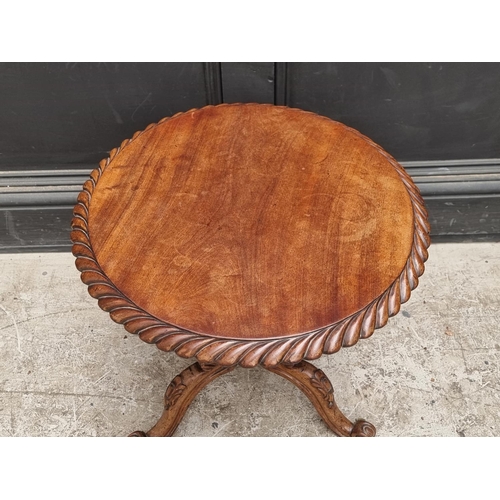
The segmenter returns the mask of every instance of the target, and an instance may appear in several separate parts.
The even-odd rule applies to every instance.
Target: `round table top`
[[[166,350],[174,349],[181,355],[196,355],[201,360],[225,363],[255,364],[254,358],[244,353],[261,349],[257,362],[272,364],[297,357],[299,343],[308,344],[301,357],[308,359],[356,342],[359,337],[368,336],[407,300],[427,257],[428,227],[421,197],[403,168],[379,147],[358,132],[332,120],[305,111],[269,105],[248,104],[211,106],[181,113],[135,135],[104,160],[85,185],[75,210],[73,238],[77,265],[91,293],[115,320],[126,324],[127,329]],[[331,340],[334,330],[342,340]],[[279,354],[269,346],[280,345]]]

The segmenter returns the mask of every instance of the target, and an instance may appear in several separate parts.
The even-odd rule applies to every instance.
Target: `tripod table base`
[[[281,376],[294,384],[308,397],[328,427],[338,436],[363,437],[371,437],[376,435],[375,426],[364,420],[357,420],[354,424],[340,411],[335,402],[333,388],[331,383],[323,371],[306,361],[293,365],[277,365],[266,369]],[[201,364],[197,362],[187,368],[174,378],[166,390],[164,401],[164,411],[158,422],[148,432],[138,431],[133,432],[129,437],[149,437],[172,436],[183,417],[189,405],[203,388],[218,377],[233,370],[235,366],[224,366],[213,364]]]

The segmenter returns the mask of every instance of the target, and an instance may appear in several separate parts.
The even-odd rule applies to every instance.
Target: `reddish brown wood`
[[[97,259],[110,281],[137,305],[162,320],[189,330],[221,338],[273,338],[305,333],[336,322],[358,311],[384,292],[400,274],[410,254],[413,236],[411,199],[395,168],[373,146],[344,126],[309,113],[270,106],[225,106],[198,110],[183,114],[147,131],[118,153],[100,178],[89,209],[89,236]]]
[[[303,361],[295,365],[280,365],[266,369],[281,376],[288,380],[298,387],[307,396],[329,428],[338,436],[351,437],[374,437],[376,433],[375,426],[364,420],[357,420],[354,424],[340,411],[335,402],[334,397],[334,391],[331,383],[323,371],[317,368],[310,363]]]
[[[226,367],[218,365],[201,365],[197,362],[188,367],[173,379],[166,391],[164,399],[164,411],[159,421],[148,432],[138,431],[133,432],[129,437],[165,437],[172,436],[183,417],[189,406],[198,393],[208,384],[223,374],[231,371],[234,367]]]
[[[78,266],[91,295],[99,299],[99,305],[131,332],[167,351],[174,350],[182,357],[196,356],[201,362],[250,367],[260,363],[266,366],[317,358],[323,353],[332,353],[371,335],[408,299],[424,268],[429,228],[422,199],[408,175],[387,153],[357,132],[331,120],[303,111],[265,105],[225,105],[182,113],[150,127],[112,152],[86,183],[75,208],[72,237]]]

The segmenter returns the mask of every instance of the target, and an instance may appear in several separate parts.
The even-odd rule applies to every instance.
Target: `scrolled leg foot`
[[[370,423],[365,420],[359,420],[355,422],[350,435],[352,437],[374,437],[376,434],[376,428]]]
[[[336,434],[340,436],[351,437],[370,437],[375,436],[376,432],[375,427],[365,420],[358,420],[353,424],[340,410],[335,403],[333,387],[330,381],[323,371],[317,368],[310,363],[303,361],[294,365],[279,365],[272,367],[266,367],[266,369],[283,377],[291,382],[299,388],[308,398],[313,404],[320,415],[330,429]]]
[[[147,434],[145,432],[141,431],[135,431],[128,435],[128,437],[147,437]]]

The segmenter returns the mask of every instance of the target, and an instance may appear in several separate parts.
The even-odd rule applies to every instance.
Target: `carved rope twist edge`
[[[411,291],[418,285],[418,279],[424,271],[424,264],[428,256],[427,249],[430,244],[429,229],[426,210],[419,191],[403,167],[379,146],[356,130],[348,128],[359,137],[366,141],[388,160],[398,173],[407,190],[413,207],[414,223],[414,236],[411,252],[404,268],[399,276],[386,291],[361,310],[334,324],[307,333],[274,339],[263,340],[215,338],[186,330],[158,319],[139,307],[119,291],[103,271],[98,263],[90,242],[88,223],[89,207],[93,192],[103,172],[117,154],[139,136],[160,124],[177,116],[196,110],[192,109],[163,119],[134,134],[132,138],[122,142],[120,146],[110,151],[109,157],[101,161],[98,168],[92,171],[77,199],[73,214],[71,238],[73,244],[72,251],[76,259],[76,266],[91,296],[97,299],[100,307],[109,314],[115,322],[122,324],[128,332],[138,334],[143,341],[156,344],[159,349],[166,351],[175,351],[179,356],[187,358],[196,357],[200,363],[214,363],[227,366],[236,365],[251,367],[261,364],[266,367],[283,363],[294,364],[303,360],[314,360],[325,354],[335,353],[342,347],[349,347],[372,335],[374,330],[385,325],[389,317],[398,313],[401,305],[409,299]],[[304,110],[298,110],[330,121],[330,119]],[[235,104],[221,104],[216,107],[227,106]],[[258,106],[274,106],[262,104]]]

